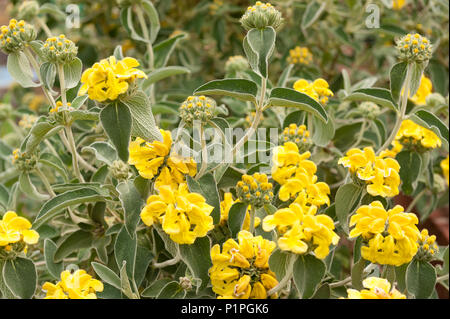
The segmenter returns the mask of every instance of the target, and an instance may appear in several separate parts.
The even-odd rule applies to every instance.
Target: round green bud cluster
[[[428,231],[427,229],[423,229],[420,234],[418,242],[419,249],[418,250],[415,257],[419,260],[428,261],[426,262],[433,260],[437,255],[439,251],[439,247],[436,243],[436,236],[434,235],[429,235]]]
[[[78,49],[76,45],[70,40],[65,37],[66,36],[62,34],[57,37],[48,38],[42,47],[41,51],[42,51],[43,55],[48,62],[65,64],[69,63],[75,59],[78,53]]]
[[[228,59],[225,65],[225,70],[227,74],[239,72],[242,72],[248,69],[249,65],[247,59],[242,56],[238,55],[237,56],[233,56]]]
[[[283,19],[280,12],[276,9],[269,3],[263,3],[258,0],[254,6],[250,6],[242,17],[240,21],[242,25],[246,30],[257,29],[263,29],[270,26],[276,30],[282,25]]]
[[[130,174],[130,169],[129,165],[120,160],[115,160],[109,168],[111,174],[115,179],[120,180],[125,180],[129,178]]]
[[[310,132],[307,130],[305,125],[298,126],[293,123],[286,127],[283,131],[280,137],[280,143],[283,144],[287,142],[291,142],[295,143],[298,147],[301,154],[307,151],[312,147],[313,143],[310,137]]]
[[[436,92],[437,93],[432,93],[427,96],[426,99],[426,105],[432,107],[436,107],[447,104],[445,97],[440,94]]]
[[[19,171],[24,172],[28,172],[33,170],[36,166],[38,159],[38,155],[34,153],[30,154],[29,154],[25,152],[21,153],[19,149],[15,149],[13,152],[13,157],[12,162]]]
[[[372,102],[368,101],[367,101],[358,105],[358,109],[365,118],[372,120],[376,119],[379,115],[381,111],[378,105]]]
[[[9,119],[12,114],[12,108],[10,104],[5,104],[1,103],[0,106],[0,121],[4,121],[8,119]]]
[[[252,205],[256,208],[259,208],[271,203],[273,199],[273,185],[268,182],[268,178],[266,174],[255,173],[251,176],[246,174],[242,176],[242,180],[237,183],[236,190],[239,201],[243,202],[245,204]]]
[[[432,56],[432,46],[430,42],[427,38],[420,35],[416,33],[417,34],[408,34],[397,41],[397,49],[400,61],[422,63],[428,63],[428,62]]]
[[[4,25],[0,27],[0,49],[7,54],[17,52],[23,50],[25,43],[32,41],[36,39],[36,32],[33,26],[29,24],[22,20],[18,21],[14,19],[11,19],[8,26]]]
[[[192,283],[189,277],[179,277],[179,283],[181,288],[185,290],[191,290],[192,288]]]
[[[193,121],[198,121],[205,122],[213,117],[216,106],[216,101],[211,98],[203,96],[189,96],[182,104],[180,108],[180,116],[183,121],[187,124],[192,125]]]
[[[20,6],[18,10],[18,15],[19,19],[23,19],[29,21],[36,17],[39,12],[39,3],[36,1],[24,1]]]

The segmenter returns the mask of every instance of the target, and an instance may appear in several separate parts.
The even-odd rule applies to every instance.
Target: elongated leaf
[[[44,139],[48,133],[56,127],[59,127],[45,121],[39,122],[38,120],[33,126],[30,131],[28,140],[26,142],[26,151],[29,152],[33,151]]]
[[[125,227],[132,239],[135,237],[136,228],[139,222],[140,218],[140,214],[143,201],[140,194],[135,187],[132,180],[128,180],[127,182],[121,182],[117,187],[117,191],[120,193],[119,198],[122,204],[124,211]]]
[[[305,94],[297,91],[293,89],[285,88],[274,88],[271,92],[269,102],[271,106],[295,107],[310,113],[317,117],[326,124],[328,121],[328,116],[326,112],[320,103],[316,101],[312,98]]]
[[[402,183],[402,191],[407,195],[411,195],[415,187],[416,180],[417,180],[422,170],[420,169],[422,162],[420,155],[415,152],[403,151],[396,155],[396,159],[400,165],[400,169],[399,173]]]
[[[263,29],[251,29],[247,34],[244,40],[244,51],[246,52],[248,60],[253,70],[258,74],[267,79],[268,73],[268,63],[269,59],[273,53],[275,47],[276,35],[275,30],[271,27],[267,27]]]
[[[431,264],[427,262],[414,259],[409,265],[406,272],[406,284],[408,292],[414,295],[416,299],[425,299],[430,297],[433,292],[435,286],[436,280],[436,273],[435,269]]]
[[[46,266],[48,271],[53,278],[58,280],[60,279],[60,275],[63,270],[63,263],[61,262],[55,262],[54,259],[55,254],[57,249],[57,245],[50,239],[46,238],[44,242],[44,254]]]
[[[92,246],[93,237],[92,233],[82,230],[78,230],[71,234],[61,242],[59,244],[56,250],[54,257],[54,262],[61,262],[64,258],[77,251],[84,248],[88,248]]]
[[[115,257],[118,267],[122,267],[121,266],[125,260],[126,264],[126,269],[127,275],[130,279],[134,278],[136,258],[137,240],[136,236],[133,238],[130,236],[125,226],[123,226],[117,236],[116,241],[114,247],[114,251]]]
[[[168,283],[172,281],[171,279],[167,278],[163,278],[152,283],[146,288],[144,290],[141,294],[142,297],[153,298],[157,296]]]
[[[121,289],[121,282],[119,276],[106,266],[96,262],[92,262],[91,264],[94,270],[99,277],[102,281],[107,283],[118,289]]]
[[[40,68],[40,72],[42,80],[44,87],[48,89],[48,90],[52,90],[55,81],[56,75],[56,68],[55,64],[49,62],[45,62],[41,64]]]
[[[330,116],[327,123],[325,123],[317,118],[318,117],[313,117],[313,123],[315,130],[314,128],[312,139],[315,145],[317,145],[323,147],[327,146],[328,144],[333,138],[335,134],[335,127],[333,119]]]
[[[117,152],[110,144],[106,142],[102,142],[98,141],[91,144],[91,145],[87,146],[82,149],[83,152],[88,150],[94,152],[96,158],[101,161],[111,166],[113,162],[118,159]]]
[[[311,255],[307,254],[308,255],[300,255],[294,264],[294,269],[293,276],[295,284],[301,299],[307,299],[313,296],[326,272],[326,266],[324,262],[318,259]]]
[[[319,17],[323,11],[325,7],[326,3],[322,3],[315,1],[309,1],[309,2],[303,15],[301,22],[301,26],[303,30],[305,30],[315,22]]]
[[[154,46],[153,51],[154,49],[154,62],[155,68],[160,68],[166,66],[167,63],[175,47],[179,40],[183,39],[187,36],[185,35],[187,34],[184,33],[177,35],[161,42]]]
[[[85,103],[88,98],[88,97],[87,93],[86,95],[78,96],[71,102],[71,107],[75,109],[79,109]]]
[[[180,66],[169,66],[167,67],[159,68],[148,74],[148,78],[143,81],[142,88],[145,90],[153,84],[166,78],[182,74],[188,74],[191,72],[188,68]]]
[[[437,117],[432,113],[426,110],[420,109],[410,116],[410,119],[414,121],[414,122],[431,130],[439,136],[441,140],[444,147],[448,150],[449,144],[449,130],[447,126]]]
[[[6,261],[2,273],[4,282],[10,291],[17,297],[24,299],[28,299],[32,298],[35,292],[37,284],[37,275],[36,268],[33,262],[29,259],[20,257],[16,257],[15,259]]]
[[[186,293],[182,288],[179,283],[175,281],[170,281],[172,282],[167,283],[161,290],[156,297],[156,299],[182,299]]]
[[[213,220],[214,224],[219,223],[220,219],[220,198],[218,192],[217,184],[212,174],[208,173],[203,176],[198,180],[194,180],[192,177],[188,176],[186,177],[188,186],[190,191],[198,193],[204,196],[207,203],[214,207],[214,209],[211,213]]]
[[[46,202],[41,208],[37,215],[33,225],[36,229],[51,220],[68,207],[78,204],[83,203],[89,202],[104,201],[105,197],[96,191],[92,189],[88,188],[83,188],[70,191],[60,194]]]
[[[202,289],[206,287],[209,282],[209,278],[208,271],[212,265],[210,255],[210,250],[211,246],[210,241],[208,237],[201,237],[197,238],[194,244],[188,245],[181,245],[179,246],[181,258],[185,262],[191,273],[194,277],[200,279],[201,281],[200,287],[196,287],[199,289]]]
[[[40,83],[35,83],[33,80],[33,74],[28,60],[23,52],[19,51],[14,53],[9,54],[7,60],[7,68],[9,73],[21,86],[26,88],[31,87],[36,87],[40,86]]]
[[[118,102],[119,107],[124,106],[128,106],[132,119],[132,133],[134,136],[138,136],[149,142],[156,140],[162,141],[162,136],[159,130],[156,126],[152,111],[150,102],[148,98],[143,91],[137,91],[136,93],[127,98],[122,100],[123,104]]]
[[[411,80],[410,85],[409,96],[414,96],[416,93],[420,86],[421,81],[425,66],[423,64],[415,63],[413,65],[412,63],[411,74]]]
[[[103,127],[107,135],[116,148],[119,157],[123,162],[128,162],[129,152],[128,148],[130,139],[132,123],[132,119],[131,114],[129,108],[125,105],[121,103],[113,103],[103,108],[100,114],[100,119]]]
[[[68,182],[68,173],[65,165],[60,158],[50,153],[44,153],[40,155],[39,162],[55,170],[63,177],[64,181]]]
[[[391,68],[390,73],[390,83],[391,95],[396,104],[398,104],[403,86],[406,77],[407,71],[407,63],[405,62],[401,62],[396,64]]]
[[[233,238],[236,238],[238,233],[242,230],[242,226],[247,212],[248,205],[239,202],[232,205],[229,211],[228,218],[228,227],[230,230]]]
[[[348,218],[352,210],[354,205],[358,202],[362,192],[362,188],[352,183],[346,184],[340,187],[337,192],[335,198],[335,205],[336,215],[340,224],[343,230],[348,234],[349,227],[348,224]]]
[[[150,40],[153,44],[159,32],[160,28],[159,16],[157,11],[152,2],[148,1],[149,0],[145,0],[141,2],[141,4],[142,8],[146,14],[150,22],[150,28],[149,32],[150,36]]]
[[[75,87],[79,84],[81,77],[82,67],[82,63],[80,59],[79,58],[75,58],[74,60],[69,63],[65,64],[64,65],[63,70],[64,68],[64,75],[66,88],[69,89]]]
[[[393,99],[389,90],[382,88],[365,88],[356,90],[345,98],[345,100],[352,101],[370,101],[375,103],[381,106],[387,107],[395,111],[398,111],[398,106]]]
[[[203,85],[196,89],[194,93],[196,95],[217,95],[230,96],[244,101],[248,101],[252,102],[256,104],[256,97],[258,89],[256,84],[250,80],[238,79],[224,79],[222,80],[214,80]]]
[[[361,290],[364,288],[362,282],[364,278],[364,270],[368,262],[365,260],[361,258],[359,261],[354,264],[351,270],[352,287],[355,289]]]
[[[22,172],[19,177],[19,186],[22,192],[27,196],[33,199],[40,201],[45,200],[49,198],[49,195],[39,193],[34,185],[31,181],[30,178],[29,174],[26,172]]]

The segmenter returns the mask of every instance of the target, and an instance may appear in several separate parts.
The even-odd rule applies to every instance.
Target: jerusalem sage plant
[[[12,129],[13,139],[2,138],[0,145],[0,291],[3,298],[89,299],[98,298],[205,298],[248,299],[285,298],[436,298],[436,284],[448,289],[448,246],[437,246],[437,237],[418,225],[439,205],[444,205],[448,190],[448,158],[439,151],[448,152],[448,99],[431,91],[431,82],[424,74],[434,54],[432,40],[418,32],[404,33],[396,39],[395,53],[388,60],[399,60],[390,67],[388,88],[373,86],[377,81],[369,78],[352,85],[348,72],[343,69],[341,89],[321,76],[295,76],[298,68],[308,68],[316,58],[307,47],[297,46],[287,51],[286,66],[279,70],[279,31],[288,22],[273,4],[258,2],[244,10],[215,1],[209,8],[214,17],[219,10],[237,9],[245,35],[240,49],[246,56],[233,55],[225,65],[225,78],[206,81],[190,92],[175,93],[162,81],[194,72],[187,55],[179,54],[180,65],[167,65],[176,60],[174,53],[179,43],[189,51],[185,33],[162,34],[159,9],[149,0],[116,1],[122,28],[133,42],[137,57],[128,56],[121,45],[92,65],[83,62],[77,42],[51,30],[44,17],[65,15],[56,6],[27,0],[17,8],[17,18],[0,28],[0,48],[7,56],[8,72],[21,87],[40,89],[45,98],[46,112],[25,114],[16,125],[14,108],[7,104],[0,104],[0,121]],[[330,3],[311,1],[304,9],[301,25],[302,33],[311,28]],[[415,197],[407,208],[393,199],[401,193]],[[229,113],[246,115],[237,120]],[[423,205],[431,196],[432,205]],[[417,206],[421,216],[411,210]],[[397,0],[394,9],[403,5]]]

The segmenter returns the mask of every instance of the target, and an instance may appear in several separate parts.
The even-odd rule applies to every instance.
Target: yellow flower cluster
[[[30,114],[24,114],[18,123],[19,126],[25,129],[28,129],[32,127],[37,120],[38,119],[37,116]]]
[[[251,176],[246,174],[242,176],[242,180],[238,182],[236,187],[237,195],[240,201],[244,203],[249,205],[253,205],[257,208],[264,206],[266,204],[270,204],[273,198],[273,194],[272,190],[273,186],[272,184],[268,182],[268,178],[266,174],[255,173]]]
[[[103,59],[95,64],[84,72],[81,78],[82,85],[79,92],[79,96],[88,93],[90,99],[100,102],[111,101],[115,100],[122,94],[126,93],[129,87],[129,84],[133,82],[138,78],[147,78],[146,74],[142,71],[134,68],[139,66],[139,62],[133,58],[127,57],[119,61],[118,62],[114,56],[112,56],[107,59]]]
[[[332,91],[329,89],[329,85],[327,81],[321,78],[319,78],[312,82],[311,83],[304,79],[297,80],[294,84],[294,89],[302,93],[306,94],[315,100],[323,104],[323,105],[327,104],[329,97],[334,95]]]
[[[449,184],[449,155],[447,155],[446,159],[442,160],[440,164],[440,166],[442,170],[446,180],[448,186]]]
[[[297,126],[294,122],[287,127],[283,131],[280,139],[282,143],[291,142],[295,143],[298,147],[300,152],[302,153],[308,150],[312,146],[312,142],[310,138],[310,132],[307,130],[305,125]]]
[[[146,206],[142,210],[140,215],[142,220],[147,226],[151,226],[155,223],[161,224],[162,228],[170,237],[174,241],[180,244],[193,244],[196,238],[205,236],[213,227],[213,220],[210,215],[214,207],[208,204],[203,196],[197,193],[190,193],[187,184],[183,183],[179,185],[178,189],[174,189],[170,186],[161,186],[159,189],[159,195],[151,195],[147,200]]]
[[[213,291],[217,294],[219,299],[265,299],[268,297],[267,292],[278,284],[275,275],[269,268],[268,259],[277,245],[273,242],[265,239],[260,236],[253,237],[249,231],[241,230],[238,235],[238,244],[234,239],[229,239],[224,243],[221,252],[219,244],[214,245],[211,250],[211,258],[213,265],[209,271]],[[277,298],[277,294],[272,294],[269,298]]]
[[[348,168],[354,179],[357,183],[362,183],[367,184],[367,191],[370,195],[374,196],[391,197],[396,196],[399,192],[400,178],[399,174],[400,166],[396,160],[392,158],[385,158],[386,154],[381,154],[380,156],[376,156],[372,147],[367,147],[362,150],[358,149],[352,149],[347,152],[345,157],[340,158],[338,163]]]
[[[56,113],[60,111],[63,105],[64,104],[60,101],[58,101],[55,103],[55,107],[51,108],[49,111],[49,113]],[[71,103],[69,102],[67,102],[67,106],[70,108],[71,107]]]
[[[417,91],[413,97],[411,99],[415,104],[420,105],[425,105],[426,103],[426,99],[432,92],[432,82],[429,78],[424,75],[422,75],[420,85]]]
[[[432,131],[417,124],[411,120],[404,120],[401,125],[397,134],[395,140],[407,147],[413,147],[417,145],[427,149],[431,149],[439,147],[442,145],[441,139]]]
[[[399,266],[410,261],[417,252],[418,248],[417,240],[418,240],[420,233],[417,227],[418,219],[416,215],[412,213],[405,213],[403,207],[398,205],[388,211],[385,210],[381,202],[375,201],[368,205],[362,205],[350,219],[350,226],[355,226],[349,234],[350,239],[360,236],[364,239],[366,244],[361,249],[361,254],[363,258],[373,263]]]
[[[180,106],[179,114],[181,119],[188,124],[192,125],[195,120],[200,121],[204,123],[213,117],[216,104],[215,100],[211,98],[203,96],[189,96]]]
[[[308,65],[312,62],[313,58],[312,54],[308,48],[306,47],[302,47],[298,46],[289,51],[289,56],[287,59],[288,63],[293,64],[301,64]]]
[[[266,216],[263,221],[263,227],[264,231],[271,231],[276,228],[281,235],[277,242],[281,250],[290,251],[296,254],[304,254],[309,251],[313,251],[316,257],[323,260],[329,253],[331,244],[336,245],[339,240],[339,236],[333,231],[335,227],[333,221],[329,216],[322,214],[316,215],[317,211],[317,206],[308,206],[304,204],[294,203],[287,208],[280,209],[272,215]]]
[[[155,140],[151,143],[147,142],[139,137],[130,143],[129,152],[130,153],[128,163],[135,166],[141,176],[147,179],[155,179],[155,188],[157,189],[162,185],[169,185],[173,188],[177,189],[179,184],[184,182],[186,173],[193,177],[196,174],[197,166],[192,158],[184,158],[171,151],[172,143],[172,139],[170,131],[159,129],[163,137],[163,142]]]
[[[419,260],[423,260],[428,261],[432,260],[435,255],[439,252],[439,248],[437,244],[436,243],[436,237],[437,236],[433,235],[430,236],[428,230],[426,229],[422,229],[419,236],[418,242],[419,246],[418,251],[416,256]]]
[[[26,244],[34,244],[38,243],[39,235],[36,231],[31,229],[32,225],[26,218],[18,216],[15,212],[11,211],[7,211],[3,216],[3,217],[0,221],[0,246],[5,246],[5,249],[8,249],[8,246],[15,243],[22,242]]]
[[[239,202],[239,200],[233,200],[232,194],[230,193],[226,193],[225,192],[223,202],[222,200],[220,204],[221,210],[220,224],[225,225],[227,222],[230,209],[233,205],[235,203]],[[247,209],[243,224],[242,229],[248,231],[250,227],[250,213],[249,213],[251,206],[249,205]],[[259,217],[255,217],[255,227],[258,227],[261,221]]]
[[[311,156],[311,152],[300,153],[297,145],[291,142],[287,142],[283,146],[279,146],[275,148],[273,157],[272,178],[281,185],[278,196],[282,201],[286,201],[296,198],[295,202],[303,201],[308,205],[320,206],[324,204],[330,205],[330,201],[328,196],[330,192],[329,186],[323,182],[317,182],[317,177],[315,174],[317,170],[317,166],[313,162],[307,159]]]
[[[103,284],[101,281],[94,279],[84,270],[77,270],[72,274],[68,270],[61,272],[61,280],[56,285],[49,282],[45,282],[42,288],[46,293],[45,299],[97,299],[96,292],[102,292],[104,288]]]
[[[406,299],[406,296],[401,293],[393,287],[391,290],[391,285],[387,279],[375,277],[370,277],[363,280],[363,285],[366,289],[359,291],[352,289],[347,289],[348,299]]]

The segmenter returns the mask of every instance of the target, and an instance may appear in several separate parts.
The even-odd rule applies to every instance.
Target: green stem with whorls
[[[377,155],[382,151],[386,149],[391,145],[395,138],[402,123],[405,118],[406,111],[409,92],[411,83],[412,75],[412,71],[413,65],[408,63],[406,78],[405,83],[403,89],[404,90],[402,95],[400,112],[390,136],[385,142],[382,147],[378,150]]]

